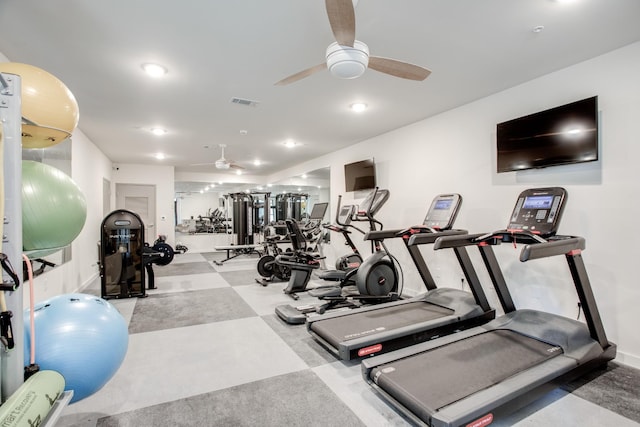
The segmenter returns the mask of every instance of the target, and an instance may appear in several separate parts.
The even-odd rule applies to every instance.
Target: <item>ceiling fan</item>
[[[243,167],[237,164],[232,160],[226,159],[224,154],[224,150],[227,144],[218,144],[221,149],[221,157],[214,162],[192,164],[191,166],[215,165],[216,169],[225,170],[231,169],[235,169],[238,171],[244,169]]]
[[[235,169],[244,169],[244,168],[234,162],[234,161],[226,159],[224,155],[224,150],[226,146],[226,144],[218,144],[221,149],[221,157],[217,160],[215,162],[215,167],[218,169],[224,170],[232,168]]]
[[[326,62],[312,67],[287,77],[279,81],[275,85],[286,85],[328,68],[334,76],[345,79],[351,79],[359,77],[369,68],[390,75],[406,79],[421,81],[425,79],[430,75],[431,71],[423,67],[397,60],[369,55],[369,50],[366,44],[355,39],[355,12],[352,0],[325,0],[326,9],[332,31],[336,41],[326,48]]]

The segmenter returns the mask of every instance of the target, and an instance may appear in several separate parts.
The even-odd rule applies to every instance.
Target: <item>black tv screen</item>
[[[373,159],[361,161],[344,165],[345,173],[345,190],[348,192],[362,190],[372,189],[376,187],[375,165]]]
[[[594,161],[598,160],[598,113],[597,96],[592,97],[515,119],[497,124],[497,173],[539,168],[551,166]]]

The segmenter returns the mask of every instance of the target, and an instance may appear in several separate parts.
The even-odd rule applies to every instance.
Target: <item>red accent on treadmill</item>
[[[492,423],[493,419],[493,415],[494,414],[490,413],[472,422],[467,424],[466,427],[481,427],[486,426]]]
[[[573,256],[580,255],[582,251],[583,250],[577,249],[575,249],[568,252],[568,255]]]
[[[375,345],[367,347],[362,348],[358,350],[358,356],[361,357],[373,354],[378,352],[382,350],[382,344],[375,344]]]

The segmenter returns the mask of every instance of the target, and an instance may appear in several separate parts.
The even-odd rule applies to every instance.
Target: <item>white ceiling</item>
[[[287,86],[273,86],[280,79],[324,61],[324,51],[333,39],[322,0],[152,1],[0,0],[0,51],[14,62],[26,62],[47,70],[62,80],[76,96],[80,107],[80,129],[115,163],[174,164],[176,171],[213,172],[213,166],[189,166],[196,163],[213,162],[219,157],[218,143],[227,143],[226,156],[245,166],[247,174],[266,175],[403,126],[636,41],[640,40],[640,0],[577,0],[566,4],[551,0],[361,0],[356,9],[356,38],[367,43],[373,55],[390,57],[430,68],[433,74],[423,82],[408,81],[369,70],[357,80],[338,80],[325,71]],[[143,62],[158,62],[170,70],[163,79],[150,79],[140,70]],[[356,101],[366,102],[370,108],[363,114],[350,113],[347,106]],[[249,107],[231,103],[233,97],[257,101],[257,106]],[[160,138],[147,132],[152,127],[165,127],[169,132]],[[281,143],[290,137],[304,145],[288,150]],[[162,151],[168,158],[159,162],[152,155]],[[536,34],[531,29],[543,25],[545,30]],[[251,164],[256,159],[263,161],[261,167]]]

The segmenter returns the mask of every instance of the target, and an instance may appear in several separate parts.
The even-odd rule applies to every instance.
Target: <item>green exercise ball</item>
[[[22,206],[23,250],[28,251],[39,251],[64,247],[72,242],[80,234],[86,219],[86,201],[83,194],[75,182],[67,175],[56,168],[39,162],[24,160],[22,164]]]

